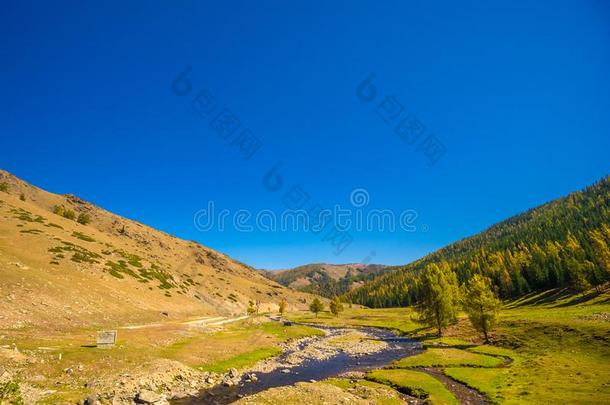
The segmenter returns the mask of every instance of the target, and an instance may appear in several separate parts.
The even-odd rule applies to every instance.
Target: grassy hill
[[[263,276],[255,270],[225,255],[194,242],[180,239],[140,223],[123,218],[72,195],[59,195],[47,192],[27,183],[4,171],[0,171],[0,298],[0,329],[17,330],[35,327],[39,329],[60,329],[68,327],[114,325],[122,323],[154,321],[160,319],[177,319],[196,315],[227,316],[245,313],[249,301],[259,301],[262,312],[274,309],[284,296],[293,310],[304,306],[308,295],[293,291]]]
[[[582,291],[592,286],[599,286],[610,280],[610,183],[610,177],[605,177],[596,184],[503,221],[476,235],[451,244],[413,263],[386,273],[347,293],[345,299],[372,307],[387,307],[412,305],[418,298],[418,273],[433,265],[449,266],[457,275],[460,282],[469,279],[473,274],[481,273],[491,278],[499,295],[505,299],[518,297],[530,292],[559,287],[570,287],[574,292]]]
[[[387,266],[375,264],[343,264],[339,265],[320,263],[309,264],[286,270],[270,271],[265,271],[265,275],[271,279],[285,286],[300,291],[318,294],[330,298],[334,296],[343,294],[362,284],[367,280],[387,270]]]

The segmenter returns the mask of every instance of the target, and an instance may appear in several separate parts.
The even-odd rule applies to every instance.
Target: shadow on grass
[[[566,288],[560,289],[553,289],[542,292],[539,291],[527,294],[521,298],[519,302],[509,306],[510,307],[515,308],[524,306],[537,305],[542,305],[554,302],[561,299],[565,298],[573,294],[570,290]]]
[[[421,340],[431,339],[440,337],[437,334],[428,330],[431,328],[427,327],[428,326],[423,326],[412,330],[408,332],[404,332],[398,331],[404,336],[408,336],[414,339]],[[428,331],[427,333],[421,333],[425,331]]]
[[[426,349],[427,348],[447,348],[458,349],[463,350],[479,346],[480,345],[474,344],[450,344],[442,343],[442,342],[439,344],[425,344]]]
[[[523,296],[518,302],[507,305],[507,308],[517,308],[525,306],[537,306],[556,303],[554,302],[565,300],[564,302],[560,302],[551,306],[556,308],[572,306],[585,303],[597,297],[605,291],[603,290],[595,290],[582,294],[577,294],[572,290],[568,288],[561,288],[559,289],[553,289],[541,292],[539,291],[530,293]],[[610,297],[602,302],[597,303],[605,303],[610,301]]]
[[[553,306],[558,308],[570,306],[584,303],[595,298],[600,295],[603,291],[595,291],[594,289],[594,291],[576,296],[570,300],[560,304]],[[608,298],[607,300],[604,301],[608,301]]]

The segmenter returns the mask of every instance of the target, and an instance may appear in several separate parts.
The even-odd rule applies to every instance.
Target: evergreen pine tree
[[[486,342],[489,342],[489,333],[496,323],[501,303],[494,293],[491,280],[483,275],[476,274],[465,284],[462,305],[467,314],[472,325],[476,330],[483,333]]]
[[[442,330],[456,320],[456,302],[458,295],[457,279],[455,273],[452,272],[446,262],[441,262],[440,265],[432,264],[428,265],[421,277],[421,281],[420,296],[416,308],[418,315],[417,321],[425,325],[435,328],[439,336],[442,336]]]
[[[311,312],[313,312],[316,316],[317,317],[319,312],[320,312],[324,309],[324,305],[320,299],[316,297],[312,302],[309,307]]]

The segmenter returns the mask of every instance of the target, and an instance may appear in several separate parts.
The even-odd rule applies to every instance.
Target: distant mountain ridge
[[[300,291],[318,294],[329,298],[346,293],[357,286],[362,284],[367,280],[385,271],[389,266],[377,264],[363,264],[359,263],[343,264],[314,263],[301,266],[291,269],[272,271],[264,271],[264,274],[269,278],[287,287]]]
[[[491,277],[498,294],[503,298],[516,297],[532,291],[556,287],[569,287],[579,292],[590,286],[599,286],[610,280],[610,176],[606,176],[591,186],[509,218],[476,235],[457,241],[410,264],[396,268],[370,280],[357,288],[345,294],[344,299],[372,307],[387,307],[411,305],[418,299],[418,274],[429,266],[446,266],[456,273],[461,283],[477,273]]]

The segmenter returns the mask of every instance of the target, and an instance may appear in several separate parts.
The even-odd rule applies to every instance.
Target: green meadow
[[[373,326],[391,329],[419,340],[424,344],[425,350],[419,354],[398,360],[384,369],[371,372],[367,376],[370,380],[382,383],[421,398],[427,398],[432,404],[452,404],[458,401],[445,386],[432,376],[423,372],[422,368],[432,367],[440,370],[447,376],[480,392],[492,403],[521,404],[543,403],[556,404],[593,404],[610,403],[610,292],[598,293],[594,291],[577,295],[569,294],[564,290],[552,290],[544,292],[526,295],[518,300],[505,303],[500,313],[498,323],[491,335],[491,344],[484,344],[482,336],[472,328],[465,315],[460,315],[457,323],[450,326],[441,338],[412,320],[415,311],[409,308],[377,309],[348,308],[338,318],[324,312],[317,317],[307,313],[290,314],[290,318],[297,321],[339,326]]]

